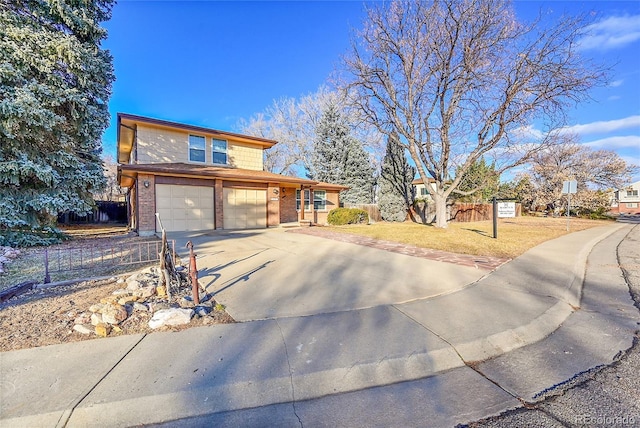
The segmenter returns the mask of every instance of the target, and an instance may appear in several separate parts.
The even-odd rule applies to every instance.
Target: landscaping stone
[[[172,326],[179,325],[188,324],[194,314],[194,309],[173,308],[168,309],[163,309],[155,312],[152,318],[149,322],[149,326],[153,329],[156,329],[166,325]]]
[[[103,309],[105,305],[103,304],[95,304],[91,306],[90,305],[89,311],[93,313],[95,313],[99,312]]]
[[[112,292],[112,295],[117,296],[124,296],[129,295],[132,293],[128,290],[124,289],[119,289]]]
[[[132,281],[127,281],[127,290],[132,291],[136,291],[140,289],[142,285],[138,280],[130,280]]]
[[[134,312],[135,311],[149,312],[149,308],[146,304],[138,302],[134,302],[133,305]]]
[[[156,294],[156,287],[153,285],[147,285],[149,286],[144,286],[135,291],[134,290],[134,295],[138,297],[143,299],[148,298]]]
[[[123,296],[125,297],[121,297],[118,301],[118,304],[123,306],[134,302],[138,300],[138,296]]]
[[[91,313],[85,312],[81,312],[74,320],[74,324],[89,324],[91,321]]]
[[[204,317],[208,315],[212,312],[212,308],[209,306],[197,305],[194,309],[196,315],[200,317]]]
[[[73,330],[81,334],[88,335],[94,333],[94,332],[93,328],[91,328],[83,324],[76,324],[75,326],[74,324]]]
[[[123,321],[127,318],[128,314],[126,308],[121,305],[112,303],[110,304],[106,304],[101,311],[103,321],[110,324],[117,324]]]
[[[93,326],[97,326],[99,324],[103,323],[103,319],[102,314],[98,313],[92,313],[90,318],[90,322]]]
[[[105,323],[99,323],[99,324],[95,326],[95,334],[101,337],[107,337],[111,330],[111,326]]]
[[[186,308],[192,308],[195,306],[193,300],[191,296],[185,296],[183,297],[182,297],[179,303],[181,307]]]

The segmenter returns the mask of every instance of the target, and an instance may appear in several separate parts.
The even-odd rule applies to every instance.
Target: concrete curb
[[[212,330],[202,330],[203,334],[188,330],[171,339],[172,352],[162,351],[167,346],[158,335],[135,343],[131,361],[119,360],[90,388],[74,394],[74,402],[65,404],[61,410],[44,408],[42,414],[2,419],[3,423],[12,426],[54,425],[63,426],[114,426],[159,423],[172,420],[319,398],[438,376],[462,368],[472,371],[464,365],[479,363],[542,340],[558,329],[579,307],[585,281],[588,258],[595,246],[624,227],[619,225],[601,231],[584,243],[571,242],[571,246],[580,245],[578,252],[571,255],[569,278],[557,288],[558,295],[545,297],[557,300],[541,314],[522,325],[496,332],[474,340],[452,343],[393,305],[360,311],[360,315],[353,313],[353,325],[364,326],[361,332],[369,331],[368,326],[381,319],[385,320],[387,327],[396,330],[403,325],[403,333],[433,335],[433,342],[426,342],[409,355],[409,348],[380,347],[380,359],[366,351],[331,360],[333,365],[308,366],[302,353],[294,354],[297,342],[312,339],[301,334],[315,335],[310,343],[305,342],[305,350],[318,339],[320,352],[313,358],[333,356],[341,351],[329,348],[332,339],[337,341],[350,324],[343,323],[350,318],[335,314],[246,322]],[[168,356],[178,355],[195,337],[203,341],[188,361],[194,368],[209,367],[219,371],[226,382],[187,386],[192,366],[183,364],[174,370],[176,375],[188,368],[182,384],[156,393],[144,379],[136,392],[123,397],[112,393],[126,387],[126,380],[132,377],[164,379],[168,376],[164,367],[138,366],[136,361],[156,365],[164,365]],[[244,355],[262,347],[264,343],[272,344],[264,361],[271,361],[270,372],[253,369],[264,377],[258,378],[232,373],[239,367],[250,367],[257,357]],[[369,343],[375,349],[398,331],[374,334],[362,343]],[[238,352],[243,364],[227,363],[226,353]],[[493,284],[480,282],[459,292]],[[391,313],[387,318],[369,315],[380,311]],[[251,333],[249,337],[234,337],[232,332]],[[109,349],[111,339],[107,339],[100,344]],[[321,327],[310,328],[314,317]],[[406,352],[402,355],[388,351],[396,349]],[[161,361],[154,361],[158,352],[162,352]],[[321,338],[320,331],[333,330]],[[442,345],[439,349],[433,345],[438,339]],[[246,350],[246,339],[253,344]],[[41,357],[45,350],[32,354]],[[224,361],[213,352],[226,356]]]

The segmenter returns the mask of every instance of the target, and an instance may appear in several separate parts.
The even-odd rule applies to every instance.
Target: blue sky
[[[262,111],[276,99],[284,97],[299,97],[316,91],[339,64],[340,57],[348,50],[352,31],[360,27],[364,14],[361,1],[136,1],[120,0],[113,10],[112,20],[104,24],[110,34],[103,46],[113,54],[116,78],[110,103],[111,125],[104,136],[104,154],[115,156],[116,134],[116,112],[123,112],[235,132],[238,121]],[[614,150],[627,161],[640,165],[640,1],[619,1],[516,1],[516,13],[529,20],[542,8],[552,14],[587,12],[594,17],[593,37],[582,42],[583,54],[613,65],[609,87],[595,89],[591,95],[593,100],[569,112],[571,129],[580,136],[581,142],[593,148]]]

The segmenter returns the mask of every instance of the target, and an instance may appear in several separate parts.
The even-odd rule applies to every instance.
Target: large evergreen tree
[[[404,153],[404,149],[398,141],[398,137],[395,133],[388,137],[387,144],[386,153],[382,163],[380,179],[379,180],[379,193],[378,204],[382,218],[387,221],[405,221],[407,213],[414,200],[414,189],[412,184],[416,171],[414,167],[410,166]]]
[[[483,156],[476,161],[463,173],[460,167],[457,171],[458,174],[463,174],[458,187],[453,193],[458,201],[463,202],[480,203],[487,202],[493,197],[497,195],[500,185],[500,176],[495,167],[495,163],[488,164]]]
[[[360,141],[356,139],[351,135],[349,127],[335,105],[329,105],[325,110],[316,128],[316,137],[314,142],[313,151],[306,167],[309,177],[315,180],[348,186],[349,189],[341,193],[341,201],[348,203],[371,203],[372,199],[374,180],[374,169],[371,164],[370,158]]]
[[[108,103],[114,78],[111,54],[100,46],[107,33],[100,24],[110,18],[113,0],[66,1],[62,0],[26,1],[14,0],[0,5],[0,243],[27,245],[41,243],[34,238],[52,230],[58,213],[69,210],[81,213],[89,210],[93,201],[91,193],[105,184],[100,156],[102,135],[109,122]]]

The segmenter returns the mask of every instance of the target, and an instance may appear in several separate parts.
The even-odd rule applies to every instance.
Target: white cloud
[[[579,41],[579,45],[582,50],[596,49],[597,50],[605,50],[619,48],[640,40],[640,15],[624,15],[626,16],[610,17],[588,26],[586,29],[588,34]]]
[[[606,99],[609,101],[615,101],[621,99],[621,97],[616,95],[612,95],[614,96],[610,96]]]
[[[615,81],[614,81],[609,84],[609,87],[617,87],[621,86],[624,82],[624,80],[620,79]]]
[[[612,132],[624,129],[633,128],[640,128],[640,115],[636,115],[620,119],[605,121],[598,121],[586,124],[579,124],[563,128],[560,130],[564,133],[572,133],[580,135],[603,133]]]
[[[637,148],[640,152],[640,136],[616,136],[583,143],[592,148],[600,148],[604,149],[611,150],[626,148]]]

